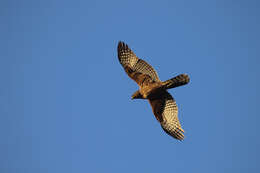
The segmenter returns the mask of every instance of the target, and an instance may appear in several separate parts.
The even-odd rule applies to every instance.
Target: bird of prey
[[[130,49],[128,45],[120,41],[117,48],[119,61],[130,78],[134,80],[139,86],[139,90],[132,95],[132,99],[147,99],[152,107],[152,110],[157,120],[160,122],[161,126],[165,132],[176,139],[180,140],[184,140],[184,131],[182,128],[178,118],[178,109],[176,103],[174,99],[167,91],[167,89],[175,88],[176,87],[187,84],[190,80],[188,74],[181,74],[171,79],[164,81],[160,80],[157,73],[152,66],[143,60],[137,57],[134,52]]]

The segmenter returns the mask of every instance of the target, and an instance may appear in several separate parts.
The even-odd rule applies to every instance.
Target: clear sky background
[[[140,172],[183,172],[216,173],[223,172],[242,173],[246,172],[255,173],[260,172],[259,105],[260,41],[260,2],[256,0],[240,0],[236,1],[224,0],[209,1],[205,0],[194,0],[178,1],[174,0],[146,1],[137,0],[125,1],[120,0],[94,1],[82,0],[66,1],[5,0],[0,3],[0,151],[0,173],[108,173],[123,172],[127,173]],[[179,117],[185,131],[186,138],[182,143],[165,134],[156,120],[149,104],[146,100],[130,100],[131,94],[139,88],[125,73],[118,61],[116,49],[119,40],[125,41],[134,50],[136,54],[154,66],[162,81],[181,73],[188,73],[192,79],[189,85],[170,90],[179,107]]]

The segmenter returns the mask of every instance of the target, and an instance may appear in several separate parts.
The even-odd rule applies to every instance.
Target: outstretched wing
[[[162,91],[157,98],[148,99],[152,107],[153,112],[158,121],[160,122],[161,126],[166,133],[175,138],[179,140],[183,140],[184,138],[184,131],[181,127],[181,125],[178,118],[178,109],[175,101],[173,97],[166,91]]]
[[[139,84],[141,84],[140,83],[139,79],[141,78],[140,75],[147,76],[153,80],[154,81],[160,81],[156,71],[154,70],[152,66],[147,63],[143,60],[138,58],[134,53],[128,46],[128,45],[120,41],[118,45],[117,52],[118,50],[118,58],[120,62],[120,63],[123,67],[128,75]]]

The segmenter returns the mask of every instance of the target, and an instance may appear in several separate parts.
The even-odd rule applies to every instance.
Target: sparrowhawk
[[[132,99],[148,99],[149,102],[152,108],[152,110],[156,118],[160,123],[164,131],[171,136],[179,140],[184,140],[184,131],[182,128],[178,118],[178,109],[176,103],[174,99],[167,91],[167,89],[174,88],[183,85],[187,84],[190,80],[188,74],[181,74],[171,79],[165,81],[161,81],[158,76],[157,72],[153,68],[153,67],[143,60],[138,58],[132,50],[128,46],[128,45],[120,41],[117,48],[119,61],[130,78],[134,80],[139,86],[139,90],[132,95]]]

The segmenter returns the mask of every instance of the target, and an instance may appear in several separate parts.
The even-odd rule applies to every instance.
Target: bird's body
[[[121,64],[128,75],[132,79],[137,82],[139,86],[139,90],[132,95],[132,99],[148,99],[151,106],[154,114],[156,118],[160,123],[165,132],[170,135],[179,140],[183,140],[184,136],[183,134],[184,130],[182,129],[177,116],[178,110],[176,103],[172,96],[167,92],[167,89],[174,88],[188,83],[189,79],[188,75],[184,74],[179,75],[171,79],[162,82],[159,78],[156,71],[147,63],[143,60],[138,58],[128,46],[124,42],[119,42],[118,47],[118,57]]]
[[[146,82],[148,83],[144,83],[141,87],[140,85],[138,92],[140,93],[141,97],[141,99],[150,99],[155,97],[159,94],[160,96],[160,91],[164,90],[162,86],[161,82]]]

